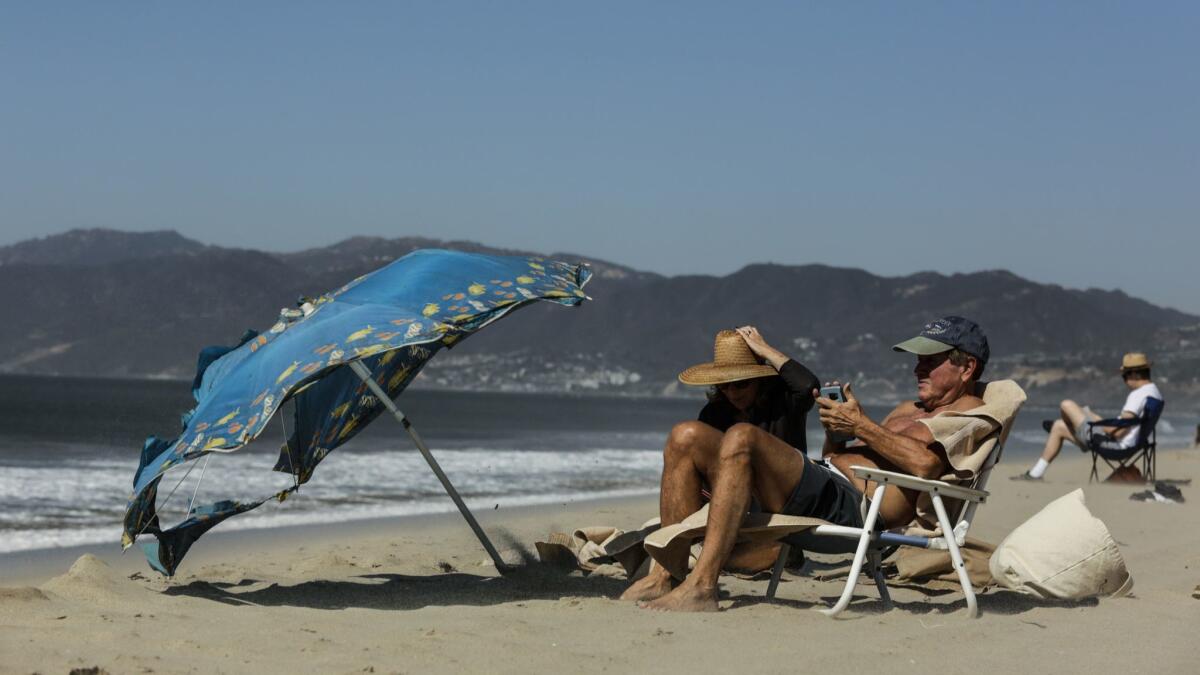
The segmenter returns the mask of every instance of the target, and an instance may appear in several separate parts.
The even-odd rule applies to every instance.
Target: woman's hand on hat
[[[761,357],[762,356],[761,350],[768,346],[761,334],[756,327],[747,325],[738,327],[734,330],[740,335],[755,354]]]
[[[856,430],[866,417],[859,403],[853,393],[850,383],[846,383],[842,388],[845,395],[846,401],[842,402],[819,396],[818,390],[813,391],[814,398],[819,408],[819,416],[822,425],[830,432],[848,435],[856,435]]]
[[[747,345],[755,355],[764,360],[777,370],[789,359],[786,355],[770,346],[765,340],[756,327],[747,325],[734,329],[743,338]]]

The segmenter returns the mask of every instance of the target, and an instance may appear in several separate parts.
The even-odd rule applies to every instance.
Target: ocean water
[[[661,469],[661,447],[673,422],[694,417],[700,401],[412,391],[397,400],[469,506],[480,510],[594,497],[646,494],[656,491]],[[192,406],[189,383],[178,382],[0,376],[0,553],[83,544],[119,544],[122,520],[142,442],[148,434],[171,437],[179,433],[179,414]],[[455,507],[402,428],[385,415],[320,463],[311,481],[283,503],[271,502],[219,525],[221,530],[332,522],[375,517],[454,511]],[[237,452],[217,454],[167,473],[160,486],[160,512],[167,525],[183,520],[190,503],[205,504],[221,499],[259,499],[291,484],[291,476],[271,471],[283,436],[283,427],[273,424],[258,440]]]
[[[661,449],[672,423],[695,417],[702,400],[654,399],[421,391],[412,389],[397,400],[471,508],[486,509],[587,498],[655,493],[661,470]],[[189,383],[177,382],[0,376],[0,553],[83,544],[119,544],[122,519],[142,441],[150,433],[169,438],[179,432],[178,415],[192,406]],[[453,504],[400,427],[389,417],[381,417],[352,441],[329,455],[299,492],[282,503],[271,502],[217,526],[224,530],[335,522],[376,517],[454,511]],[[217,454],[168,473],[160,486],[160,511],[166,524],[181,521],[189,506],[224,499],[258,499],[290,484],[291,476],[271,471],[284,431],[276,425],[249,446],[233,453]],[[1039,421],[1053,411],[1030,406],[1023,411],[1005,452],[1006,457],[1032,458],[1046,438]],[[1168,417],[1160,423],[1160,443],[1168,448],[1190,444],[1192,425]],[[809,448],[819,448],[823,436],[814,414],[810,418]],[[885,410],[867,407],[877,419]]]

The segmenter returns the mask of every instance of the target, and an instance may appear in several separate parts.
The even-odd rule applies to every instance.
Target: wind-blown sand
[[[1192,597],[1200,578],[1200,493],[1185,485],[1183,505],[1133,502],[1128,495],[1143,488],[1129,485],[1086,485],[1086,463],[1076,454],[1056,462],[1044,483],[1009,482],[1025,465],[1002,464],[993,475],[991,500],[981,511],[971,534],[994,543],[1053,499],[1083,485],[1089,507],[1111,530],[1136,581],[1131,597],[1054,605],[995,589],[980,596],[981,620],[964,619],[962,595],[892,587],[897,610],[881,614],[874,586],[860,583],[858,598],[841,620],[828,619],[814,611],[837,596],[842,583],[787,575],[774,605],[763,601],[767,583],[723,576],[724,597],[718,614],[684,615],[653,613],[614,599],[625,586],[624,580],[567,573],[532,563],[501,578],[457,514],[255,533],[211,534],[200,542],[171,582],[151,572],[138,553],[62,551],[0,557],[0,673],[64,672],[94,666],[111,673],[307,672],[317,673],[538,672],[840,672],[1157,673],[1200,673],[1200,600]],[[606,523],[632,529],[656,512],[654,497],[533,508],[488,510],[477,515],[509,558],[518,558],[551,531]],[[1200,451],[1160,451],[1159,478],[1191,478],[1200,475]]]

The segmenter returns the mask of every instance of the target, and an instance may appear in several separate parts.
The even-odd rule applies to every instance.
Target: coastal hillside
[[[947,275],[932,271],[886,278],[863,270],[811,265],[754,264],[723,277],[695,275],[669,277],[571,253],[535,252],[558,259],[591,263],[596,276],[587,289],[595,301],[576,309],[537,305],[493,326],[432,362],[419,382],[421,386],[492,390],[602,392],[648,395],[682,394],[673,377],[685,365],[709,359],[715,330],[751,322],[783,350],[808,363],[823,378],[853,379],[862,395],[884,402],[906,395],[911,387],[911,360],[891,352],[888,346],[913,334],[927,319],[951,313],[973,317],[987,329],[994,350],[989,377],[1017,377],[1038,401],[1062,396],[1115,398],[1120,392],[1113,370],[1122,352],[1137,349],[1152,353],[1159,381],[1172,389],[1175,400],[1200,398],[1200,318],[1110,290],[1081,290],[1036,283],[1002,270]],[[419,248],[438,247],[489,253],[528,254],[464,242],[408,237],[390,239],[354,237],[327,247],[284,253],[207,246],[172,232],[129,233],[111,230],[78,230],[0,248],[0,286],[6,299],[0,339],[0,373],[141,377],[191,377],[200,347],[233,342],[247,328],[267,328],[296,297],[321,293]]]

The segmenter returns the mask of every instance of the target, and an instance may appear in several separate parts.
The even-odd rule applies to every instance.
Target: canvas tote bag
[[[1055,500],[1009,534],[992,555],[989,566],[993,576],[1000,585],[1016,591],[1046,599],[1079,599],[1097,596],[1123,596],[1131,590],[1133,582],[1118,548],[1104,523],[1092,515],[1085,505],[1083,490],[1078,489]]]

